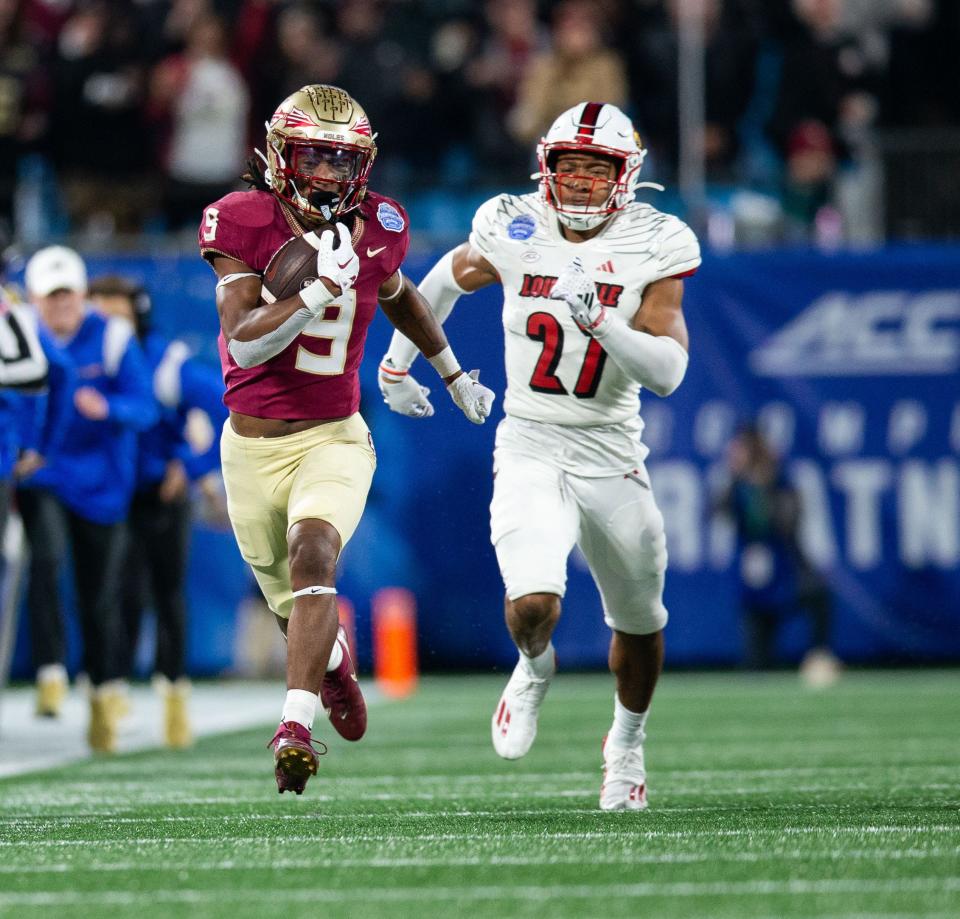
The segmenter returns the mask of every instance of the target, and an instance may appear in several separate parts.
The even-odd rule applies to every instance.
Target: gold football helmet
[[[267,125],[266,180],[276,194],[307,218],[331,222],[359,205],[364,196],[368,175],[376,154],[375,136],[363,108],[344,90],[330,85],[312,84],[303,87],[286,98],[277,109]]]

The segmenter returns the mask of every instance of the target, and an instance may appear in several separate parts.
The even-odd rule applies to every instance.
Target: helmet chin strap
[[[300,192],[293,179],[289,179],[289,184],[293,191],[295,201],[297,202],[298,206],[305,210],[311,207],[310,203]]]
[[[265,154],[258,148],[254,148],[254,154],[260,158],[264,164],[264,179],[267,184],[272,186],[272,170],[270,169],[269,162]]]

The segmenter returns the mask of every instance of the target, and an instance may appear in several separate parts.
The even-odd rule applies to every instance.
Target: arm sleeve
[[[655,336],[634,329],[627,325],[610,321],[599,339],[604,349],[625,374],[659,396],[668,396],[678,388],[684,377],[689,360],[687,352],[680,343],[668,336]],[[696,237],[687,225],[674,216],[668,216],[661,234],[661,242],[654,281],[672,277],[682,278],[693,274],[701,262],[699,245]]]
[[[627,376],[661,396],[670,395],[682,382],[688,363],[688,354],[679,342],[668,336],[654,336],[618,322],[608,321],[604,334],[597,339],[609,356]]]
[[[247,369],[264,363],[284,350],[315,317],[315,312],[305,306],[297,310],[276,328],[255,339],[248,341],[241,341],[237,339],[231,339],[227,347],[229,353],[238,366]]]
[[[136,340],[132,337],[128,342],[114,377],[115,390],[105,396],[109,407],[108,419],[113,422],[139,431],[144,431],[156,423],[158,415],[151,384],[151,376],[142,351]]]

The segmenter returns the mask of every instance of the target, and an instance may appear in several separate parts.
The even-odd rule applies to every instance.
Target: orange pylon
[[[375,594],[372,601],[373,650],[375,680],[378,687],[385,695],[395,698],[407,696],[414,692],[418,681],[418,668],[416,622],[416,602],[413,594],[408,590],[401,588],[383,588]]]

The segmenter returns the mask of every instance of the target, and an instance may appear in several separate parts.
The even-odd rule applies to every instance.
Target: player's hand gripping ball
[[[300,293],[321,278],[326,278],[338,291],[331,292],[330,300],[350,289],[356,281],[359,271],[359,258],[353,250],[349,231],[344,224],[337,224],[336,230],[326,230],[319,234],[312,232],[290,239],[274,253],[264,272],[263,286],[275,300],[282,300]]]

